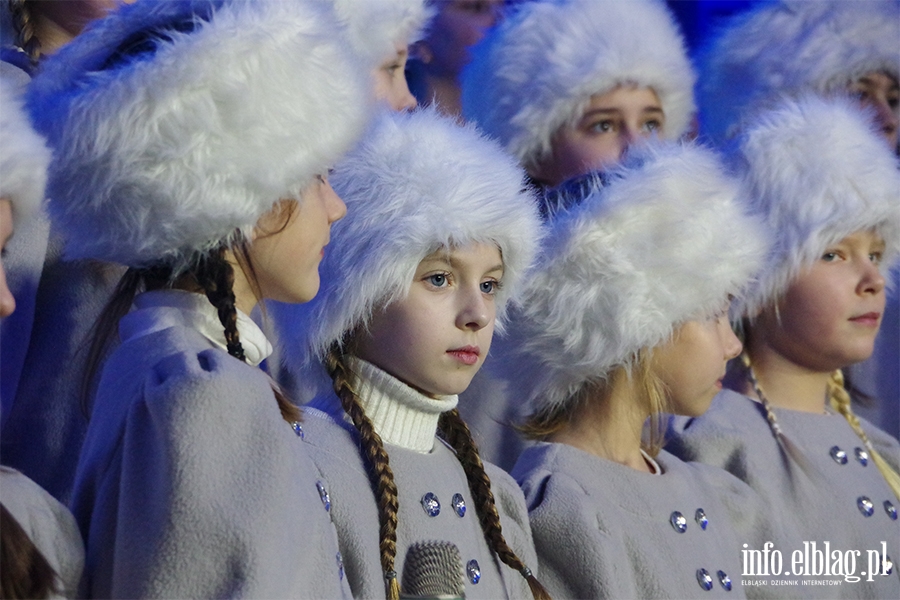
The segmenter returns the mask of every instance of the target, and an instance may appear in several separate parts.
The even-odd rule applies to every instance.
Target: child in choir
[[[42,488],[20,472],[5,466],[0,467],[0,598],[20,598],[75,597],[84,562],[84,551],[80,533],[70,512]],[[43,139],[32,130],[22,106],[17,83],[0,75],[0,189],[0,248],[5,256],[5,249],[17,227],[24,225],[34,218],[43,200],[50,154]],[[3,260],[0,256],[0,320],[8,317],[15,311],[15,299],[7,286]]]
[[[707,44],[699,62],[701,73],[698,89],[701,131],[718,143],[738,134],[742,123],[780,94],[794,94],[811,90],[821,94],[850,93],[871,110],[880,132],[893,148],[898,148],[900,54],[896,49],[900,36],[900,4],[895,0],[866,0],[858,3],[841,0],[776,0],[769,2],[761,2],[746,12],[737,14],[721,28]]]
[[[512,472],[525,493],[542,577],[554,598],[651,598],[742,597],[740,543],[759,532],[761,512],[757,498],[745,484],[720,469],[683,462],[660,448],[665,413],[701,415],[720,388],[727,361],[740,353],[741,345],[731,329],[728,314],[730,297],[740,294],[760,264],[767,246],[760,224],[743,213],[735,182],[726,176],[713,153],[696,146],[671,144],[632,154],[604,185],[552,221],[542,257],[503,336],[498,338],[492,365],[509,380],[512,396],[528,403],[530,413],[521,430],[539,442],[524,451]]]
[[[332,225],[346,210],[323,176],[364,130],[369,112],[366,70],[347,53],[330,6],[314,0],[137,2],[100,21],[45,62],[29,93],[32,115],[54,149],[48,188],[50,216],[67,235],[66,256],[119,262],[129,267],[99,325],[88,357],[94,370],[117,326],[119,343],[103,365],[76,476],[72,507],[87,546],[81,594],[87,597],[349,597],[334,528],[319,500],[316,470],[297,434],[301,414],[257,366],[271,351],[264,333],[247,316],[262,297],[304,303],[318,291],[318,265]]]
[[[534,181],[552,188],[572,177],[613,166],[635,140],[652,136],[673,140],[688,132],[694,110],[692,88],[695,78],[677,23],[663,2],[657,0],[551,0],[525,3],[476,47],[473,60],[463,75],[462,112],[519,159]]]
[[[739,137],[734,159],[743,171],[747,195],[776,238],[775,249],[740,309],[744,320],[745,350],[728,384],[735,390],[721,393],[705,416],[679,424],[680,434],[671,447],[680,456],[726,468],[764,496],[774,528],[773,546],[786,557],[812,543],[843,553],[860,551],[855,568],[859,581],[843,577],[854,573],[832,572],[840,587],[792,592],[799,597],[900,598],[900,571],[890,562],[900,556],[900,523],[897,519],[900,491],[898,441],[854,415],[841,370],[870,356],[885,306],[885,274],[900,249],[900,209],[897,202],[900,180],[895,159],[863,114],[849,102],[808,96],[795,101],[785,101],[762,114]]]
[[[404,114],[388,114],[337,167],[332,178],[351,215],[334,228],[332,241],[322,265],[322,293],[306,307],[273,307],[288,359],[301,378],[320,384],[303,426],[305,439],[323,478],[320,492],[334,519],[353,596],[397,598],[399,593],[430,596],[438,593],[477,598],[545,597],[537,578],[533,544],[521,492],[506,472],[483,462],[456,408],[458,394],[466,389],[490,350],[492,336],[533,257],[539,237],[540,224],[533,198],[524,188],[524,172],[494,143],[431,108]],[[434,541],[453,555],[447,576],[421,566],[421,545]],[[422,595],[421,584],[432,576],[444,586]]]
[[[348,39],[352,48],[371,64],[376,98],[385,102],[394,110],[408,110],[416,107],[416,100],[410,92],[405,73],[409,46],[422,38],[432,11],[426,4],[426,0],[334,0],[336,13],[347,26]]]

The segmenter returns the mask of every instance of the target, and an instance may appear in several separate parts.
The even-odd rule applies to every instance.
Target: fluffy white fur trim
[[[698,88],[702,131],[718,142],[734,136],[742,120],[753,107],[780,93],[795,94],[807,88],[822,92],[832,92],[865,74],[875,71],[885,71],[897,77],[900,72],[900,4],[895,0],[781,0],[761,3],[756,7],[733,18],[706,47],[699,62],[702,75]]]
[[[302,306],[274,305],[272,311],[289,369],[312,370],[331,345],[348,332],[367,323],[374,311],[407,295],[420,260],[440,248],[479,242],[496,244],[500,248],[504,264],[503,286],[497,293],[497,325],[501,327],[507,300],[516,295],[523,275],[532,262],[540,239],[541,226],[535,198],[524,186],[525,174],[513,158],[471,126],[463,126],[429,108],[403,114],[385,113],[362,143],[336,166],[330,181],[349,209],[346,217],[333,226],[330,244],[320,268],[321,286],[316,299]]]
[[[758,282],[746,298],[743,311],[749,317],[784,293],[794,277],[821,257],[828,247],[854,232],[875,229],[887,243],[881,267],[886,276],[900,249],[900,174],[896,157],[864,113],[851,100],[807,95],[797,100],[786,100],[769,111],[758,115],[736,141],[734,161],[744,173],[743,178],[749,202],[762,216],[775,237],[774,249]]]
[[[346,24],[350,42],[356,52],[362,55],[371,67],[378,67],[387,57],[395,55],[395,44],[406,46],[420,40],[434,11],[425,5],[425,0],[334,0],[336,13],[341,21]]]
[[[47,170],[51,155],[42,137],[35,133],[23,108],[21,94],[23,90],[17,82],[0,76],[0,197],[11,201],[16,227],[28,218],[39,208],[43,201],[47,175]]]
[[[54,149],[49,185],[51,214],[69,235],[66,252],[69,257],[91,257],[140,267],[164,259],[182,265],[190,256],[231,238],[237,228],[247,235],[260,217],[280,198],[296,198],[315,176],[329,168],[361,134],[369,115],[370,87],[365,69],[347,52],[330,4],[312,0],[185,0],[140,2],[122,8],[90,28],[49,60],[30,88],[32,115]],[[143,34],[164,31],[155,51],[108,65],[124,47],[132,46]],[[196,30],[185,34],[170,27],[195,22]]]
[[[693,92],[695,77],[675,20],[663,2],[655,0],[550,0],[523,4],[519,10],[489,34],[473,51],[473,60],[462,75],[463,114],[495,137],[529,169],[539,157],[550,153],[552,136],[561,126],[578,118],[592,95],[607,93],[625,82],[653,88],[659,96],[666,117],[665,138],[676,139],[688,129],[694,109]]]
[[[670,339],[675,328],[688,320],[712,317],[726,305],[728,295],[740,295],[761,265],[769,243],[759,220],[747,215],[739,197],[739,183],[725,173],[714,153],[698,146],[671,144],[644,149],[640,158],[633,155],[611,175],[607,184],[553,220],[541,257],[517,306],[511,310],[507,332],[494,341],[492,368],[509,381],[513,396],[528,402],[535,412],[566,406],[585,384],[604,380],[616,366],[631,367],[640,349],[652,348]]]

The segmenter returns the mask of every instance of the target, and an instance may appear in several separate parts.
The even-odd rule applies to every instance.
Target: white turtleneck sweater
[[[408,550],[417,542],[437,540],[454,544],[461,553],[465,598],[531,598],[526,581],[519,573],[500,562],[486,544],[463,468],[452,449],[435,435],[440,414],[456,407],[457,396],[430,398],[368,362],[349,356],[347,361],[360,404],[384,443],[398,493],[397,552],[394,567],[402,584]],[[383,597],[385,589],[380,557],[378,503],[360,449],[358,435],[335,395],[331,393],[317,398],[305,409],[304,438],[311,448],[310,454],[322,474],[331,514],[337,529],[346,572],[354,597]],[[506,541],[519,557],[537,574],[536,560],[522,492],[508,474],[487,462],[484,467],[490,478]]]

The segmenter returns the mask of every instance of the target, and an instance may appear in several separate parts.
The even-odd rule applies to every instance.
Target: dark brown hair
[[[18,522],[4,506],[0,503],[0,599],[47,598],[60,592],[57,574],[44,556],[38,549]]]
[[[332,379],[334,390],[359,433],[361,447],[375,492],[379,510],[381,562],[386,581],[386,593],[388,600],[398,600],[400,591],[394,566],[397,550],[398,492],[383,443],[364,411],[352,386],[353,379],[348,369],[340,345],[334,344],[326,356],[325,365]],[[528,568],[507,544],[503,536],[499,516],[491,489],[490,481],[469,430],[455,409],[442,415],[439,422],[439,433],[455,451],[465,473],[482,529],[489,547],[504,563],[520,572],[527,582],[536,600],[550,599],[549,594]]]

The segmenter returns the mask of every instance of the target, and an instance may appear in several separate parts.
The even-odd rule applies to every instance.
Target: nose
[[[397,89],[391,101],[391,107],[398,112],[406,112],[411,111],[417,107],[417,100],[410,91],[406,77],[405,76],[397,83]]]
[[[11,292],[7,286],[5,272],[1,263],[0,266],[0,318],[6,318],[14,312],[16,305],[15,300]]]
[[[644,137],[644,135],[639,127],[634,124],[625,123],[620,130],[618,138],[619,150],[619,156],[620,160],[623,159],[630,146]]]
[[[876,264],[870,261],[866,261],[862,268],[862,275],[857,290],[860,295],[876,295],[883,292],[885,288],[886,281],[884,276]]]
[[[719,318],[719,327],[720,337],[724,351],[725,360],[730,360],[738,356],[741,352],[743,347],[741,342],[734,332],[729,321],[727,316],[723,316]]]
[[[330,183],[326,179],[322,192],[325,202],[329,225],[343,218],[347,213],[347,208],[343,200],[337,194],[332,187]]]
[[[492,321],[495,314],[493,305],[489,300],[485,298],[480,289],[460,290],[461,299],[456,321],[456,326],[460,329],[472,331],[478,331],[489,325]]]
[[[890,105],[886,97],[882,96],[878,96],[864,101],[864,104],[874,111],[877,125],[892,147],[897,146],[898,136],[898,126],[900,126],[900,117]]]

